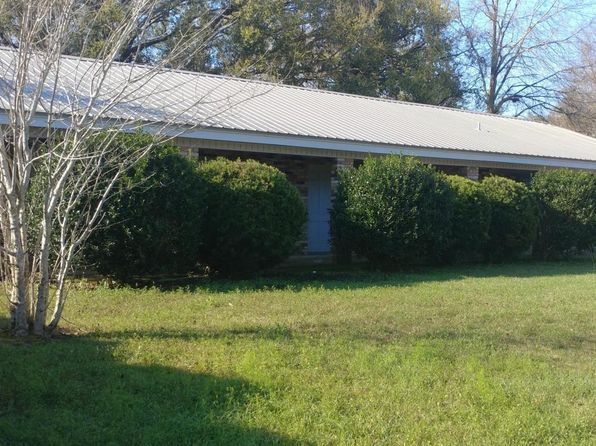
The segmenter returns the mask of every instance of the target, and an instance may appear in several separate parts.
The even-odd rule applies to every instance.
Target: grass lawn
[[[201,283],[179,290],[84,289],[74,292],[67,308],[63,326],[76,333],[47,341],[15,341],[6,335],[6,309],[0,309],[0,444],[13,445],[168,445],[282,445],[517,444],[596,444],[596,264],[588,261],[431,269],[415,273],[387,274],[364,272],[297,272],[250,281]]]

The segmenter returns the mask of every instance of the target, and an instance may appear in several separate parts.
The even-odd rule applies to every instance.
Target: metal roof
[[[109,66],[106,80],[94,109],[111,104],[109,118],[159,123],[170,122],[176,125],[315,138],[329,141],[383,144],[395,147],[411,147],[556,158],[589,161],[592,166],[596,159],[596,139],[554,126],[536,122],[455,109],[382,99],[169,69],[158,70],[139,65],[114,63]],[[63,56],[58,67],[50,74],[38,112],[72,115],[89,103],[89,93],[102,65],[95,60]],[[0,108],[7,108],[13,78],[14,50],[0,47]],[[33,56],[31,60],[30,78],[34,80],[39,69]]]

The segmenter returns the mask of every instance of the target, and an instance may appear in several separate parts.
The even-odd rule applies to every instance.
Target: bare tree
[[[567,128],[596,138],[596,37],[592,32],[583,42],[581,64],[571,67],[566,85],[562,92],[562,98],[556,110],[547,116],[547,122]]]
[[[0,107],[6,111],[0,125],[0,227],[2,235],[1,261],[13,332],[18,335],[51,333],[59,323],[67,296],[67,285],[77,253],[101,220],[103,206],[110,197],[119,178],[151,149],[151,145],[124,150],[111,144],[118,131],[140,131],[150,126],[153,133],[174,135],[167,130],[182,115],[189,121],[210,92],[197,92],[197,98],[186,102],[185,109],[172,114],[155,112],[157,118],[149,122],[136,118],[130,104],[152,100],[146,88],[168,64],[168,57],[151,67],[113,63],[134,40],[144,41],[146,29],[142,26],[156,10],[159,0],[131,0],[125,14],[112,24],[112,31],[105,37],[96,60],[60,56],[69,40],[69,32],[80,19],[79,14],[89,12],[83,0],[12,0],[11,20],[16,31],[10,39],[13,48],[0,48]],[[179,38],[169,57],[175,58],[202,47],[197,42],[207,43],[217,31],[212,20],[200,29],[192,29],[189,35]],[[234,100],[218,94],[219,102],[209,99],[208,107],[213,115],[232,105]],[[194,118],[197,126],[203,123],[207,117],[203,112]],[[213,19],[223,27],[226,22],[217,17]],[[162,96],[172,93],[160,86]]]
[[[561,82],[568,71],[569,59],[577,56],[577,38],[583,29],[593,21],[594,0],[459,0],[457,6],[457,30],[461,35],[461,52],[468,74],[469,90],[478,107],[490,113],[508,113],[520,115],[530,111],[538,113],[556,108],[560,98],[562,87]]]

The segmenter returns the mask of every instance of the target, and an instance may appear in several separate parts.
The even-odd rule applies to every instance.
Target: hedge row
[[[131,281],[138,276],[177,275],[196,272],[205,268],[222,275],[243,275],[275,265],[293,252],[301,236],[306,217],[306,210],[298,191],[278,169],[252,161],[232,161],[221,158],[201,163],[180,156],[178,148],[165,144],[158,144],[147,158],[130,170],[117,184],[117,193],[107,207],[102,229],[96,231],[87,245],[85,256],[87,262],[100,273],[124,282]],[[114,141],[125,149],[132,144],[151,143],[150,136],[122,134]]]
[[[505,261],[533,253],[542,258],[557,258],[592,249],[596,244],[596,175],[566,170],[543,171],[535,175],[530,186],[501,177],[491,176],[478,183],[461,177],[443,175],[432,167],[408,157],[369,158],[358,168],[341,170],[332,212],[332,236],[336,251],[340,256],[354,252],[381,267],[480,261]],[[201,163],[180,156],[178,147],[158,143],[148,157],[140,162],[119,181],[116,194],[107,207],[102,229],[96,232],[87,245],[85,257],[100,273],[128,282],[136,276],[186,274],[206,268],[221,275],[243,275],[270,267],[280,262],[294,251],[302,235],[306,218],[305,206],[297,190],[278,169],[252,161],[232,161],[221,158]],[[154,143],[150,136],[121,134],[113,142],[123,149]]]
[[[332,232],[334,244],[339,253],[355,252],[381,267],[439,263],[513,260],[532,253],[542,258],[553,258],[593,249],[596,244],[596,175],[566,170],[543,171],[534,176],[531,187],[503,177],[491,176],[478,183],[461,177],[443,175],[429,166],[407,157],[391,156],[368,159],[358,168],[344,170],[340,174],[338,191],[332,212]]]

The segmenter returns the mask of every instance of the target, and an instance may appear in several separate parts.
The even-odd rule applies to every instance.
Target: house
[[[218,156],[252,158],[275,166],[287,174],[304,196],[308,210],[306,253],[329,253],[329,216],[335,171],[358,162],[366,157],[393,154],[410,155],[450,173],[457,173],[476,179],[492,173],[523,179],[535,170],[562,167],[596,172],[596,139],[547,124],[468,111],[332,92],[176,70],[150,68],[127,64],[111,64],[95,106],[110,108],[102,125],[124,124],[131,131],[140,127],[146,131],[168,135],[190,156],[205,158]],[[95,60],[64,56],[46,81],[47,86],[35,118],[41,128],[45,127],[48,116],[52,116],[51,125],[57,128],[67,128],[78,107],[85,107],[89,102],[88,92],[101,67]],[[14,50],[0,47],[0,124],[7,122],[8,97],[14,61]]]

